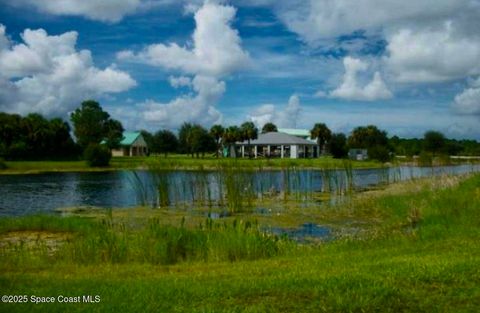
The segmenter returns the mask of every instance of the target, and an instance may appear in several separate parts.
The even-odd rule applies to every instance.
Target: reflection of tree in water
[[[78,173],[77,182],[75,186],[75,191],[81,200],[81,205],[107,207],[126,207],[135,205],[134,193],[129,188],[125,172],[121,171],[110,171],[108,172],[98,172]]]

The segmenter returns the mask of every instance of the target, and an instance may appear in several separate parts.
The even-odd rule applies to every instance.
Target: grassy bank
[[[147,215],[140,219],[133,218],[135,213],[125,215],[108,212],[103,217],[91,218],[29,217],[0,219],[0,238],[12,238],[11,234],[33,234],[35,244],[12,242],[2,245],[0,263],[0,286],[2,294],[48,296],[100,295],[100,303],[0,304],[1,311],[9,312],[64,311],[128,312],[149,311],[172,312],[445,312],[476,312],[480,306],[480,210],[480,174],[469,178],[447,177],[419,180],[394,184],[385,189],[357,194],[351,200],[334,207],[321,207],[310,213],[317,221],[338,230],[335,240],[310,245],[296,244],[287,239],[263,234],[262,226],[276,224],[275,219],[259,221],[252,215],[241,215],[215,222],[203,219],[192,221],[188,217],[171,221]],[[52,241],[59,243],[46,245],[40,234],[48,232]]]
[[[314,159],[230,159],[209,157],[201,158],[193,158],[183,155],[171,155],[166,158],[158,156],[144,157],[113,157],[109,167],[99,168],[91,168],[83,161],[5,161],[6,169],[0,169],[0,174],[12,174],[54,172],[89,171],[99,171],[125,169],[136,169],[148,167],[153,165],[157,168],[168,170],[175,170],[179,169],[188,170],[196,170],[201,169],[214,170],[220,167],[232,164],[234,163],[236,167],[244,169],[277,169],[294,166],[305,168],[343,168],[344,160],[340,160],[327,157]],[[380,163],[372,161],[351,161],[353,168],[376,168],[382,166]]]

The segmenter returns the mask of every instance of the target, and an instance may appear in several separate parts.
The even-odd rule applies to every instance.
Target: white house
[[[248,150],[249,148],[253,150],[252,154],[255,158],[260,157],[269,157],[292,158],[292,159],[313,157],[318,155],[318,146],[315,142],[307,140],[303,138],[280,132],[268,132],[270,133],[260,134],[257,139],[250,141],[250,144],[246,141],[236,143],[236,146],[240,148],[240,155],[243,157],[248,156]]]

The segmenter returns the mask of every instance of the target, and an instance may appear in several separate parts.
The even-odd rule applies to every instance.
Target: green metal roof
[[[140,132],[124,132],[123,135],[124,137],[120,143],[122,145],[132,145],[133,143],[141,134]]]
[[[279,128],[278,131],[279,132],[285,133],[289,135],[297,136],[301,136],[310,137],[310,131],[306,129],[295,129],[283,128]]]

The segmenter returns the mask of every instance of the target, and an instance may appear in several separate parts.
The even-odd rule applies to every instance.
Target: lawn
[[[5,161],[6,169],[0,170],[0,174],[19,174],[30,173],[53,172],[90,171],[97,171],[146,168],[150,166],[167,170],[175,170],[179,169],[188,170],[209,169],[214,170],[219,167],[231,165],[240,168],[256,170],[269,168],[278,169],[286,167],[321,168],[344,168],[346,161],[329,157],[323,157],[316,159],[233,159],[217,158],[209,156],[202,158],[194,158],[184,155],[170,155],[167,157],[160,156],[140,157],[113,157],[109,167],[97,168],[91,168],[83,161]],[[353,168],[377,168],[383,165],[375,161],[348,161]]]
[[[100,295],[99,303],[71,303],[27,304],[0,303],[0,312],[133,312],[146,311],[169,312],[477,312],[480,304],[480,175],[465,177],[440,177],[393,184],[383,189],[356,194],[350,200],[333,207],[319,207],[316,222],[331,226],[336,237],[332,240],[298,244],[288,239],[264,234],[261,227],[276,224],[275,219],[257,220],[254,215],[231,216],[223,221],[201,220],[191,222],[186,211],[183,218],[170,221],[165,215],[147,214],[140,219],[134,218],[136,213],[109,211],[96,217],[77,217],[40,216],[0,219],[0,238],[3,243],[14,234],[24,234],[25,241],[2,244],[0,263],[0,285],[2,295],[69,296]]]

